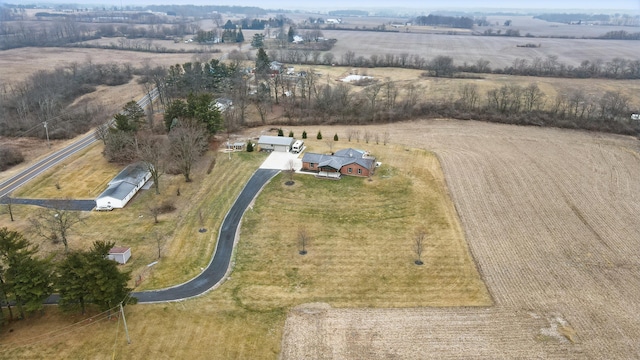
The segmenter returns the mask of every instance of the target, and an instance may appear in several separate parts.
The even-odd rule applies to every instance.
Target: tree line
[[[59,304],[64,311],[79,310],[84,313],[88,306],[94,305],[103,312],[121,304],[134,303],[135,299],[128,297],[131,289],[126,287],[131,275],[127,272],[120,272],[115,261],[107,259],[108,252],[115,244],[97,240],[89,250],[68,252],[64,258],[57,260],[51,257],[41,257],[38,253],[38,246],[33,245],[20,233],[6,228],[0,228],[0,311],[0,322],[4,324],[16,318],[23,319],[29,315],[44,309],[43,303],[52,293],[57,292],[60,296]],[[3,308],[7,309],[8,317]]]
[[[133,76],[133,69],[129,66],[112,63],[98,64],[88,62],[83,64],[75,63],[48,71],[42,70],[35,73],[23,82],[15,84],[3,84],[0,93],[0,136],[18,136],[45,137],[44,122],[48,123],[48,134],[51,139],[59,139],[68,138],[87,131],[96,124],[93,119],[100,119],[100,106],[85,104],[81,104],[69,107],[79,96],[93,92],[100,85],[116,86],[129,82]]]
[[[293,49],[269,49],[268,54],[271,59],[284,63],[314,65],[336,65],[366,68],[383,67],[393,67],[434,71],[434,65],[439,66],[445,58],[450,70],[445,72],[447,77],[459,72],[476,73],[572,78],[636,79],[640,79],[640,60],[617,57],[607,61],[600,59],[582,61],[578,66],[570,65],[559,61],[557,55],[550,55],[546,57],[533,57],[532,59],[518,58],[510,65],[500,68],[492,67],[490,61],[482,58],[474,62],[464,62],[456,64],[456,60],[449,56],[437,56],[431,59],[406,52],[399,53],[373,54],[366,57],[349,50],[337,58],[333,53],[308,50]]]
[[[419,117],[447,117],[509,123],[589,129],[636,135],[639,126],[629,121],[631,99],[619,91],[608,91],[601,95],[589,95],[585,90],[576,90],[550,99],[533,83],[525,87],[514,85],[497,88],[481,93],[476,86],[469,84],[461,86],[457,93],[450,93],[437,98],[426,96],[420,87],[411,85],[400,88],[391,80],[369,80],[355,84],[363,87],[363,91],[355,92],[352,85],[341,83],[335,85],[322,83],[311,68],[299,76],[269,73],[268,65],[271,58],[259,49],[256,61],[256,78],[259,90],[252,96],[252,101],[264,121],[260,108],[265,108],[265,103],[281,105],[286,121],[293,124],[317,124],[324,123],[363,124],[379,122],[391,122]],[[452,59],[444,57],[434,59],[429,63],[427,76],[441,76],[450,75]],[[476,65],[482,69],[488,66],[488,62],[482,62]]]
[[[428,26],[442,26],[456,28],[472,29],[474,25],[474,21],[472,18],[461,16],[463,17],[449,16],[429,14],[428,16],[419,16],[411,21],[417,25]]]

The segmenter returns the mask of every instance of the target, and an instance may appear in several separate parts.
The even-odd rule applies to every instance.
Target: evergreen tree
[[[232,20],[228,20],[223,27],[223,28],[227,30],[231,30],[236,28],[236,24],[235,26],[231,21]]]
[[[247,142],[246,151],[249,152],[253,152],[254,150],[253,143],[250,141]]]
[[[283,137],[284,135],[283,131],[280,127],[280,129],[278,129],[278,134],[277,136]]]
[[[307,133],[305,129],[302,133],[302,139],[307,139]]]
[[[317,138],[319,140],[323,139],[322,138],[322,135],[320,131],[318,131]]]
[[[71,253],[59,266],[58,288],[60,293],[60,304],[64,310],[79,309],[84,313],[87,304],[96,304],[100,310],[106,311],[116,306],[122,301],[126,300],[131,289],[126,286],[131,274],[127,272],[123,273],[118,270],[116,262],[107,258],[109,250],[114,246],[113,242],[95,241],[92,250]]]
[[[251,42],[251,46],[256,49],[265,47],[264,46],[264,35],[262,34],[254,34],[254,35]]]
[[[263,48],[259,48],[257,53],[256,62],[256,74],[263,75],[261,76],[265,76],[269,73],[270,67],[270,61],[268,56],[266,53]]]
[[[337,132],[334,136],[333,140],[336,141],[340,140],[339,139]]]
[[[241,43],[245,41],[244,36],[242,32],[242,29],[240,28],[237,33],[236,36],[236,41],[237,43]]]
[[[293,138],[294,136],[294,134],[292,130],[290,130],[288,137],[289,137]]]
[[[295,31],[292,25],[291,27],[290,25],[287,36],[287,40],[290,44],[291,43],[294,41]]]
[[[42,302],[52,293],[52,285],[53,273],[51,264],[46,260],[37,259],[32,256],[38,251],[38,246],[32,246],[20,233],[3,228],[0,231],[0,292],[2,296],[2,301],[6,303],[12,318],[13,314],[10,306],[11,302],[15,303],[23,319],[27,314],[43,308]]]
[[[22,256],[11,267],[9,273],[13,286],[14,298],[22,318],[28,314],[43,309],[43,303],[46,299],[53,291],[53,283],[54,277],[52,264],[47,260],[39,259],[28,256]]]

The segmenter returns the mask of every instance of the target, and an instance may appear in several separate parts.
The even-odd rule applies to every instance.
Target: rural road
[[[4,197],[10,195],[13,191],[50,168],[58,164],[66,159],[70,156],[86,148],[97,141],[93,132],[83,136],[78,140],[67,146],[49,155],[30,166],[16,175],[8,179],[0,184],[0,203],[6,203],[7,199]],[[155,88],[148,94],[136,102],[143,110],[154,99],[159,95]],[[44,206],[48,201],[42,199],[28,204]],[[81,210],[90,211],[93,207],[86,209],[87,205],[82,203],[82,207],[77,208]],[[13,199],[13,203],[23,203],[19,201],[27,201],[27,199]],[[95,202],[92,203],[95,207]]]
[[[196,277],[185,283],[164,289],[132,293],[132,296],[137,298],[139,303],[150,303],[179,300],[197,296],[209,291],[223,279],[228,271],[236,237],[242,217],[245,211],[260,191],[280,170],[276,169],[265,169],[261,168],[256,171],[247,183],[234,203],[222,223],[214,255],[208,266]]]
[[[56,165],[70,156],[88,147],[96,141],[94,134],[92,133],[85,135],[81,138],[68,146],[49,155],[35,163],[16,175],[8,179],[0,184],[0,199],[9,195],[13,191],[39,175],[43,172]]]

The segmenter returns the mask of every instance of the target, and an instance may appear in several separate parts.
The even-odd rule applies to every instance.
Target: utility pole
[[[129,335],[124,311],[123,306],[121,301],[120,306],[120,308],[122,316],[126,335],[128,344],[132,343],[131,342]]]
[[[46,132],[47,144],[48,148],[51,148],[49,139],[48,126],[47,121],[43,121],[45,122],[43,124]]]

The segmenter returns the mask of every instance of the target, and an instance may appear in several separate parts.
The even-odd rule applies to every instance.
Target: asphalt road
[[[242,216],[250,204],[262,189],[280,170],[276,169],[258,169],[249,180],[232,206],[222,223],[214,255],[208,266],[196,277],[185,283],[168,288],[157,290],[132,293],[132,296],[137,298],[139,303],[150,303],[181,300],[201,295],[212,289],[222,281],[230,269],[230,262],[237,234]],[[199,229],[193,229],[195,233]]]
[[[10,195],[14,190],[36,177],[48,169],[56,165],[77,152],[86,148],[97,141],[93,132],[91,132],[70,145],[51,154],[27,168],[18,174],[8,179],[0,184],[0,203],[7,201],[5,197]],[[158,95],[157,89],[154,89],[137,102],[143,109],[148,106],[152,99],[155,99]],[[19,203],[28,199],[15,199],[15,203]],[[42,206],[47,202],[43,201],[42,202],[33,204]],[[87,204],[82,204],[80,210],[85,210]],[[88,209],[90,211],[93,207]]]
[[[96,141],[94,134],[92,132],[70,145],[47,156],[16,175],[1,183],[0,184],[0,199],[10,194],[16,189],[39,175],[43,172],[59,163],[75,153],[84,149]]]

